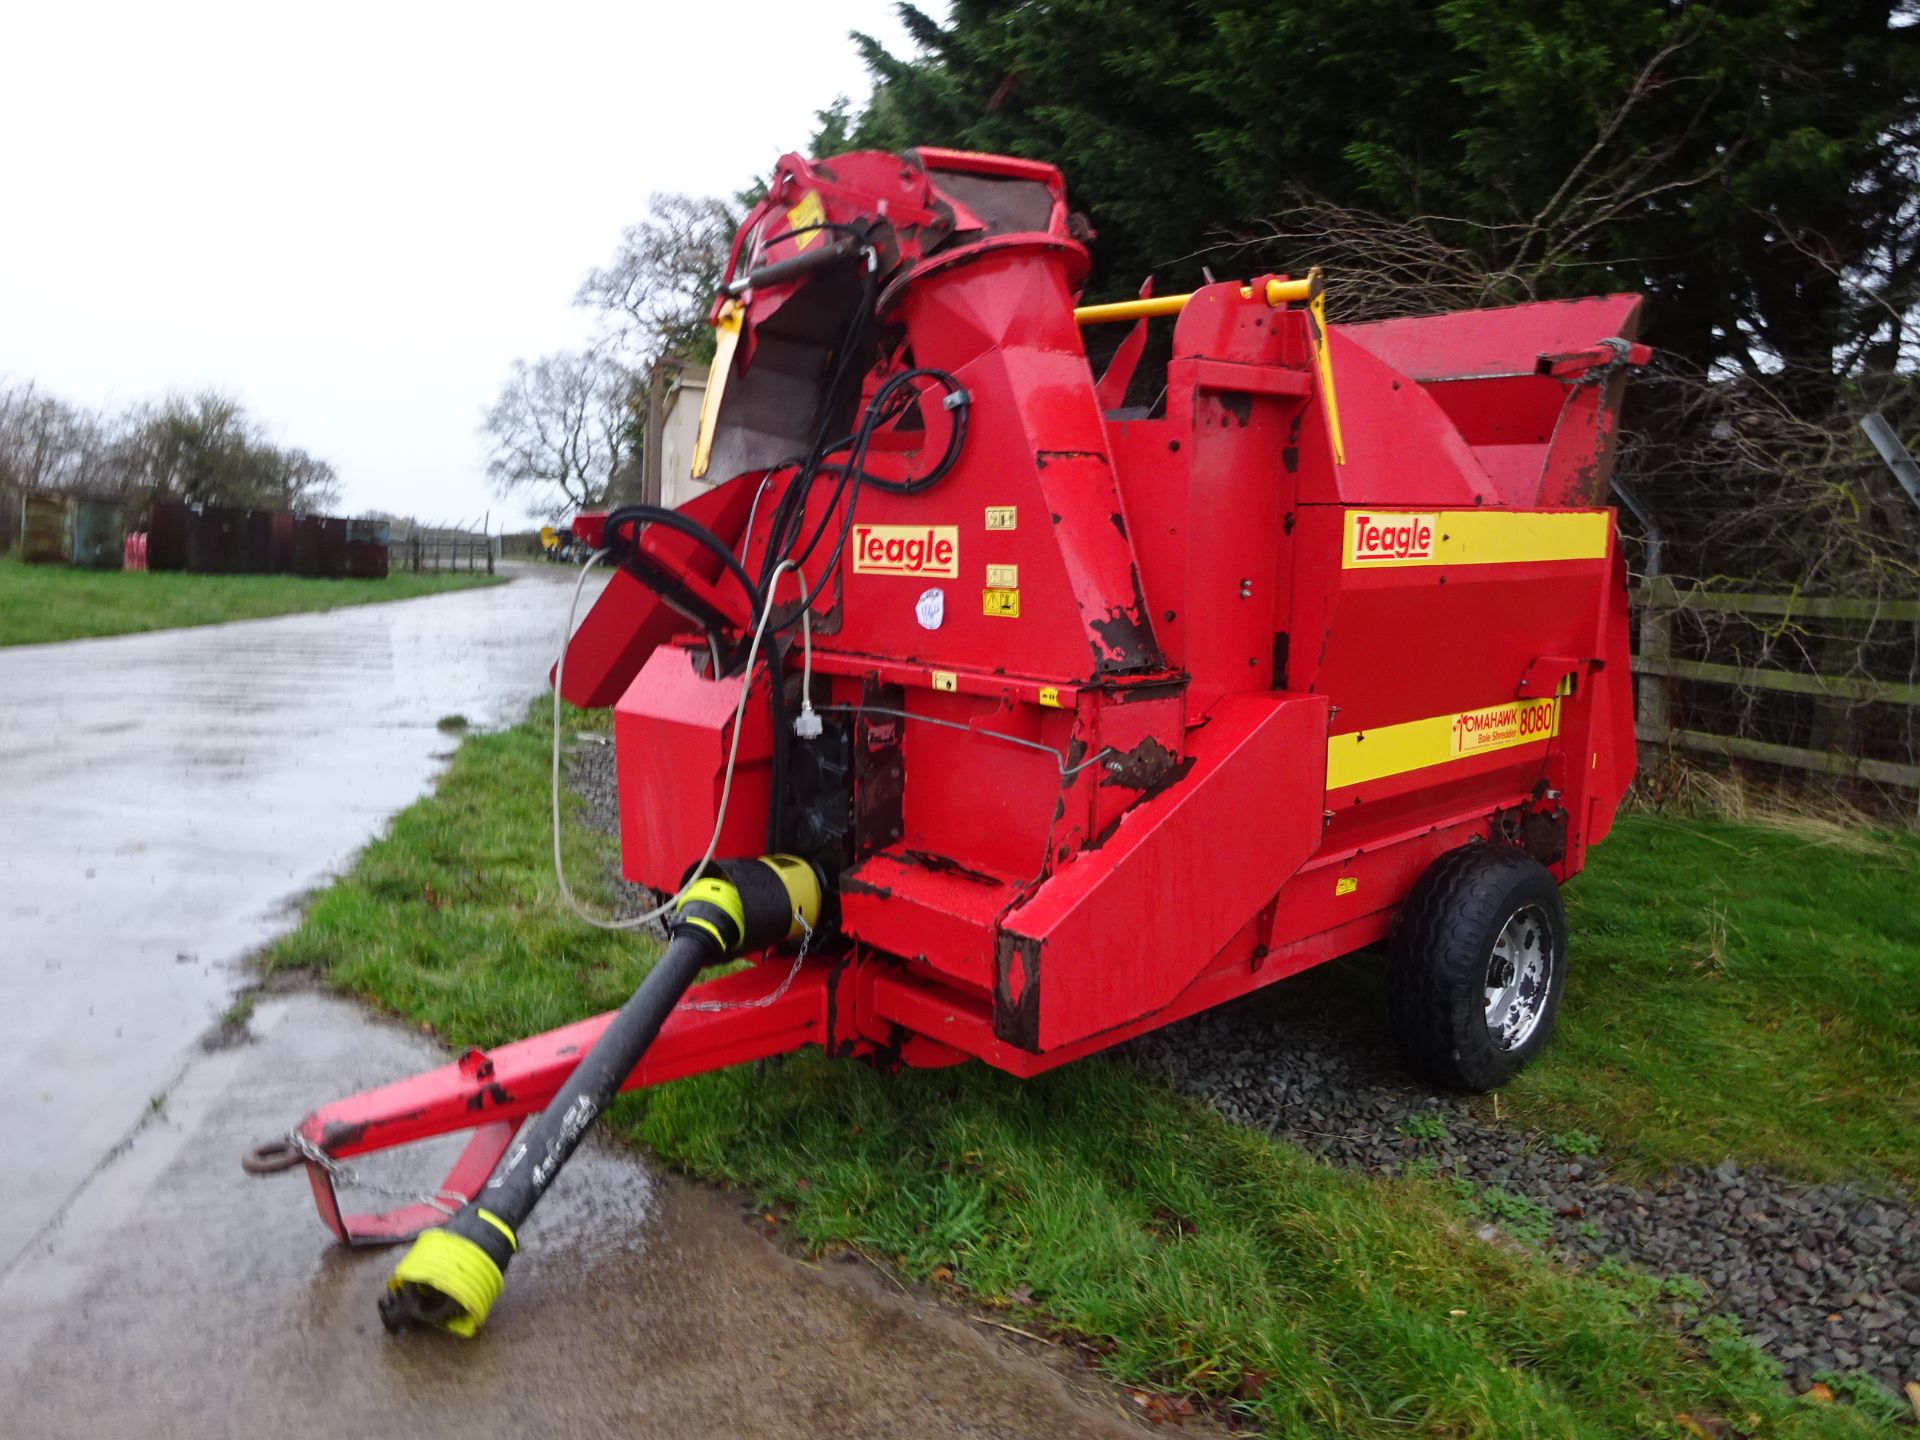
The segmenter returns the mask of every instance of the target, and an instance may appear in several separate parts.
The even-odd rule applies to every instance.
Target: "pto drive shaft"
[[[523,1138],[515,1141],[480,1193],[443,1226],[422,1232],[395,1270],[378,1308],[390,1333],[411,1325],[439,1327],[468,1338],[480,1328],[503,1286],[505,1269],[518,1247],[518,1231],[610,1099],[617,1094],[701,968],[742,952],[798,938],[819,922],[822,883],[810,864],[781,854],[753,860],[715,862],[685,889],[670,922],[670,941],[651,972],[606,1028]]]

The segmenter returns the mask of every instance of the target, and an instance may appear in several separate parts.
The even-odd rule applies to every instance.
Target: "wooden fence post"
[[[1644,601],[1640,619],[1639,657],[1661,665],[1670,658],[1672,618],[1676,604],[1676,593],[1670,578],[1648,577],[1643,590]],[[1641,674],[1636,707],[1636,724],[1644,737],[1664,740],[1670,727],[1668,697],[1669,676],[1661,670],[1651,669]]]

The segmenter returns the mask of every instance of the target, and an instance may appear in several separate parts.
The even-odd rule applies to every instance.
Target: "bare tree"
[[[648,218],[625,229],[612,262],[589,272],[575,297],[576,302],[599,313],[611,348],[634,373],[645,374],[658,359],[670,354],[699,359],[712,350],[707,311],[723,277],[731,243],[741,217],[730,203],[716,198],[658,192],[649,198]]]
[[[301,449],[279,447],[234,398],[211,390],[192,395],[177,394],[112,415],[82,410],[27,383],[0,388],[0,490],[39,489],[120,499],[140,513],[154,500],[181,499],[193,502],[258,508],[321,509],[337,503],[340,485],[333,465]]]
[[[0,388],[0,486],[10,489],[55,489],[66,491],[102,488],[101,460],[110,443],[109,426],[100,415],[80,409],[40,389],[31,381]]]
[[[630,403],[633,391],[628,373],[601,348],[584,351],[564,351],[529,362],[516,361],[496,401],[486,413],[481,429],[491,443],[487,474],[501,494],[522,493],[529,505],[557,518],[572,510],[601,504],[630,461],[635,425]]]

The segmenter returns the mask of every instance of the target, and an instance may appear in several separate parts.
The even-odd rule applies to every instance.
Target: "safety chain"
[[[788,990],[796,978],[806,958],[815,930],[797,910],[794,917],[804,930],[801,945],[786,976],[772,992],[757,999],[745,1001],[701,1001],[683,1000],[677,1008],[707,1013],[745,1009],[767,1008],[780,999]]]
[[[303,1159],[326,1172],[336,1191],[358,1189],[377,1195],[422,1203],[451,1216],[469,1203],[469,1197],[457,1191],[441,1188],[423,1190],[388,1187],[366,1180],[355,1168],[334,1158],[316,1143],[295,1129],[287,1134],[287,1142]]]

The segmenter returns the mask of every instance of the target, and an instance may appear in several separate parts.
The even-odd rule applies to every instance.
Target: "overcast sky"
[[[111,406],[210,385],[232,393],[288,443],[335,462],[349,513],[378,508],[446,523],[520,513],[488,492],[476,424],[512,360],[579,343],[589,319],[569,302],[585,270],[611,256],[621,227],[640,218],[652,190],[731,193],[810,138],[814,112],[842,93],[864,101],[869,85],[847,33],[856,28],[903,47],[888,0],[751,3],[346,3],[301,7],[252,0],[109,4],[55,0],[4,6],[0,133],[6,137],[5,207],[0,207],[0,379],[33,380],[76,404]]]

